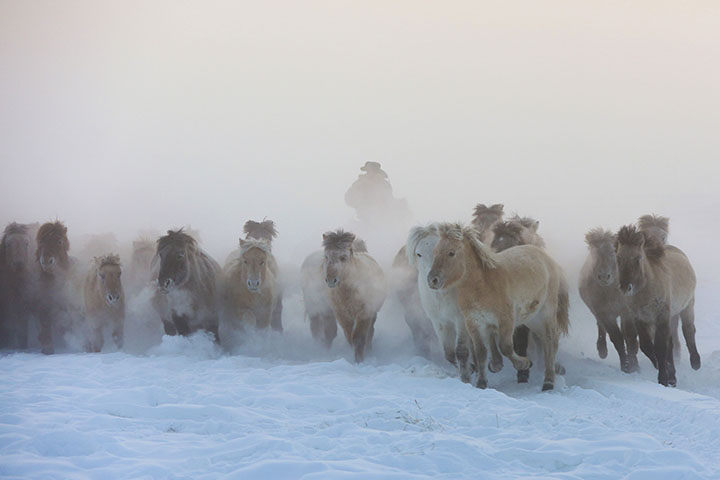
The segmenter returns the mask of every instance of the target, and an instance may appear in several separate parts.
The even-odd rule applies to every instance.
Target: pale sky
[[[475,203],[504,203],[507,210],[538,217],[550,250],[573,261],[584,255],[583,232],[600,224],[614,229],[649,211],[671,216],[671,240],[689,252],[701,277],[710,278],[720,266],[719,260],[701,261],[716,243],[720,195],[717,188],[720,149],[720,3],[641,1],[544,2],[316,1],[0,1],[0,222],[63,219],[73,234],[112,232],[129,241],[140,228],[161,230],[189,223],[201,230],[211,252],[219,256],[234,246],[245,219],[273,218],[281,232],[276,252],[289,258],[325,231],[345,223],[352,214],[342,197],[366,160],[381,161],[399,197],[406,197],[418,221],[468,219]]]

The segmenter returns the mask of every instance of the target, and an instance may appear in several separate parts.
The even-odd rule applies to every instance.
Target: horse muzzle
[[[248,279],[247,282],[247,286],[249,291],[252,292],[257,292],[259,291],[261,286],[261,282],[259,279],[255,280]]]
[[[326,277],[326,283],[329,288],[334,288],[338,286],[340,282],[338,277],[332,277],[334,278]]]
[[[434,290],[438,290],[443,288],[445,284],[445,279],[438,275],[431,272],[428,276],[428,280],[427,278],[429,288]]]
[[[598,274],[596,278],[597,278],[597,282],[602,286],[608,286],[612,284],[614,279],[613,278],[612,274],[608,273],[606,274]]]
[[[158,281],[158,287],[161,292],[165,294],[168,294],[172,288],[174,284],[174,280],[171,278],[166,278],[166,279],[162,281]]]
[[[106,300],[108,304],[108,305],[113,306],[117,305],[121,299],[121,295],[117,294],[107,294],[106,296]]]

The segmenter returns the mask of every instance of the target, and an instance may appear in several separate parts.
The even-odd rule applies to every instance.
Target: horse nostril
[[[439,283],[439,279],[438,277],[434,277],[431,279],[431,283],[434,285],[437,285]]]

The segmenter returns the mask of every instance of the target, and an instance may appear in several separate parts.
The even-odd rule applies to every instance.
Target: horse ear
[[[503,212],[504,210],[504,204],[498,203],[500,204],[495,204],[490,207],[491,210],[498,210],[496,211]]]
[[[323,233],[322,236],[322,240],[325,241],[327,237],[327,233]]]
[[[534,232],[538,232],[537,231],[539,227],[539,220],[535,220],[531,228]]]

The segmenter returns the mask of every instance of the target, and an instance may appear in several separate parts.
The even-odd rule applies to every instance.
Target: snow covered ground
[[[555,391],[541,393],[541,372],[534,366],[529,384],[517,385],[509,361],[501,373],[489,375],[490,388],[482,391],[460,382],[449,366],[412,355],[408,333],[391,303],[379,320],[374,351],[363,365],[351,364],[352,352],[340,336],[328,353],[312,343],[297,294],[286,300],[286,333],[255,336],[231,354],[220,351],[203,333],[187,338],[160,337],[159,330],[131,322],[128,334],[136,337],[125,352],[53,355],[5,353],[0,359],[0,478],[164,478],[183,479],[228,478],[342,478],[498,478],[667,479],[720,478],[720,336],[710,327],[718,322],[718,313],[698,312],[699,346],[704,365],[698,373],[690,369],[685,350],[678,371],[678,389],[657,386],[651,364],[641,358],[642,373],[621,374],[613,351],[605,361],[597,358],[594,345],[594,322],[582,305],[573,304],[573,334],[562,341],[560,358],[569,372],[558,380]]]

